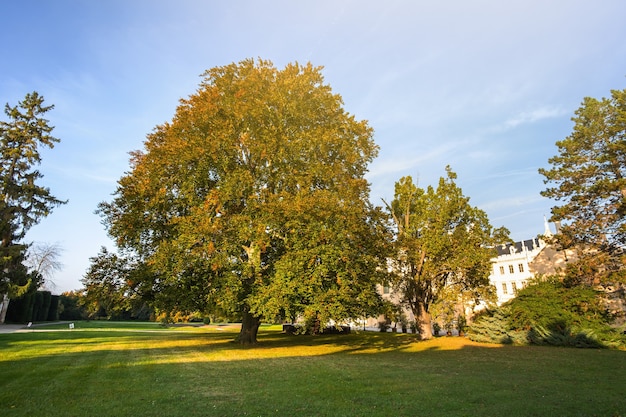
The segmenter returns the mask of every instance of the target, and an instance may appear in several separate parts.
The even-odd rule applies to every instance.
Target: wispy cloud
[[[563,109],[555,107],[543,107],[529,112],[525,112],[521,113],[505,122],[505,125],[512,128],[522,124],[530,123],[534,123],[541,120],[553,118],[560,117],[568,113]]]
[[[513,129],[524,125],[536,123],[544,120],[558,118],[570,113],[570,112],[558,107],[552,106],[545,106],[529,111],[524,111],[514,115],[503,122],[494,126],[489,129],[490,133],[499,133]]]
[[[451,153],[454,149],[458,147],[458,143],[448,142],[437,146],[427,147],[406,146],[401,154],[386,157],[376,160],[371,166],[368,177],[372,178],[386,176],[399,173],[405,173],[410,170],[416,171],[425,165],[430,166],[433,161],[440,161],[442,156]]]
[[[509,197],[501,199],[495,199],[481,204],[481,209],[489,211],[505,211],[512,212],[512,209],[516,209],[532,207],[536,203],[545,199],[537,194],[534,193],[530,194],[526,194]]]

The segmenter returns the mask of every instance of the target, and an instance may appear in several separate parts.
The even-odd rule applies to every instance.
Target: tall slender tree
[[[3,297],[2,310],[6,311],[9,298],[17,295],[28,287],[28,279],[23,262],[28,245],[22,242],[28,230],[49,214],[54,207],[66,203],[52,196],[49,189],[39,184],[43,176],[36,167],[41,163],[40,151],[42,147],[52,148],[59,140],[51,135],[53,128],[43,116],[55,106],[44,106],[44,98],[35,92],[29,94],[13,108],[6,103],[5,110],[8,121],[0,121],[0,261],[0,293]],[[0,320],[4,319],[4,313],[0,312]]]
[[[164,309],[204,309],[240,314],[242,325],[239,340],[243,343],[255,343],[260,320],[304,315],[322,321],[355,318],[372,311],[380,301],[375,289],[384,261],[385,231],[382,212],[369,204],[369,185],[364,178],[368,165],[378,152],[366,121],[358,121],[342,109],[342,100],[323,81],[321,69],[309,65],[290,64],[280,71],[270,62],[247,60],[207,71],[197,93],[182,101],[172,121],[157,127],[145,141],[145,150],[132,153],[130,172],[120,179],[114,200],[99,205],[106,225],[121,249],[135,252],[153,271],[149,276],[157,307]]]
[[[396,275],[396,287],[414,314],[424,338],[432,338],[431,315],[431,306],[441,300],[444,293],[449,298],[451,293],[456,293],[458,299],[473,296],[477,300],[483,299],[490,292],[489,276],[492,257],[496,255],[495,245],[509,240],[506,228],[493,229],[485,212],[470,205],[469,200],[455,182],[456,174],[446,166],[447,177],[440,179],[436,188],[429,186],[425,190],[414,184],[411,177],[403,177],[396,183],[394,199],[387,207],[396,227],[396,256],[393,264]]]
[[[579,255],[582,259],[576,266],[585,281],[594,281],[607,278],[625,280],[626,274],[624,248],[626,241],[626,90],[612,90],[610,99],[585,98],[572,119],[574,125],[572,133],[564,139],[556,142],[559,154],[549,159],[550,169],[539,169],[549,187],[540,194],[560,203],[553,207],[551,220],[561,223],[560,232],[556,237],[563,247],[586,248]]]

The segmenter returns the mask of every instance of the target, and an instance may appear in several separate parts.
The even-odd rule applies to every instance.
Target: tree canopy
[[[495,254],[495,245],[508,240],[508,232],[505,228],[494,229],[490,224],[485,212],[470,205],[469,200],[455,182],[456,174],[447,166],[447,176],[440,179],[436,188],[428,186],[425,190],[414,184],[411,176],[403,177],[396,183],[394,199],[387,207],[396,227],[394,270],[397,274],[396,286],[404,297],[404,302],[412,309],[423,337],[428,338],[432,337],[430,308],[444,297],[449,299],[452,292],[457,301],[468,297],[478,300],[489,296],[491,288],[489,282],[491,259]]]
[[[80,305],[85,308],[87,314],[91,317],[105,317],[110,319],[146,317],[145,311],[146,304],[151,300],[149,288],[141,288],[145,283],[144,276],[145,272],[145,264],[129,257],[123,257],[109,251],[103,246],[98,255],[90,259],[90,267],[81,281],[84,286],[84,290],[80,297]]]
[[[626,90],[613,90],[609,99],[585,98],[572,119],[574,125],[572,133],[564,139],[556,142],[559,153],[548,161],[552,166],[548,169],[543,168],[538,171],[545,176],[544,183],[551,185],[540,194],[561,203],[552,208],[552,220],[561,223],[558,238],[562,246],[569,247],[575,246],[588,249],[587,253],[594,253],[593,257],[582,257],[590,268],[582,268],[583,273],[596,275],[592,270],[608,272],[615,278],[624,269],[623,250],[626,240]]]
[[[34,91],[13,107],[6,103],[5,110],[8,121],[0,121],[0,196],[0,294],[8,294],[9,298],[28,288],[28,276],[27,269],[24,264],[27,247],[23,240],[28,230],[49,214],[54,207],[66,203],[53,196],[48,188],[39,184],[43,176],[37,168],[41,161],[40,151],[42,147],[52,148],[60,140],[51,135],[53,128],[43,116],[55,106],[44,106],[44,98]]]
[[[308,65],[290,64],[280,71],[271,62],[247,60],[206,71],[197,92],[181,102],[172,121],[156,127],[146,140],[144,150],[131,153],[131,170],[121,178],[112,202],[102,202],[99,209],[109,233],[121,249],[134,252],[152,271],[146,276],[157,307],[164,309],[200,309],[238,313],[243,321],[240,342],[254,343],[260,319],[307,317],[323,321],[356,318],[373,312],[380,304],[376,289],[384,263],[386,234],[381,210],[369,204],[369,185],[363,176],[378,150],[372,138],[372,128],[343,110],[341,98],[324,83],[320,68]]]

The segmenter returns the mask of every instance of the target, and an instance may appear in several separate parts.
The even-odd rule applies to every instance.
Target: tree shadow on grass
[[[299,346],[307,347],[325,345],[344,346],[351,352],[356,352],[360,350],[377,350],[381,351],[386,350],[395,350],[402,349],[418,341],[418,337],[405,334],[384,334],[376,332],[354,332],[347,334],[292,335],[284,333],[273,332],[273,333],[261,333],[257,344],[247,347],[253,349],[264,349],[280,347]]]
[[[118,350],[122,351],[127,350],[148,349],[154,352],[175,349],[183,354],[193,352],[208,355],[213,359],[225,356],[220,360],[226,360],[262,357],[314,356],[347,353],[371,353],[416,350],[441,349],[437,345],[427,346],[428,341],[420,341],[416,335],[398,333],[354,332],[347,334],[292,335],[275,330],[261,330],[258,343],[253,345],[242,345],[236,342],[237,329],[232,328],[219,332],[213,330],[186,332],[178,330],[148,331],[130,329],[126,331],[89,329],[72,331],[62,330],[56,331],[16,333],[0,338],[0,350],[18,347],[22,348],[21,357],[39,357],[63,354]],[[448,346],[447,349],[459,349],[463,347],[457,343],[457,346]],[[36,344],[38,349],[27,349]],[[448,338],[460,340],[467,340],[460,338]],[[416,345],[421,347],[415,350]]]

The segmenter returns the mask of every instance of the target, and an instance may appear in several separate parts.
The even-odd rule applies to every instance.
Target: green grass
[[[523,347],[478,344],[463,338],[440,338],[429,341],[417,341],[408,334],[361,333],[342,336],[284,336],[276,326],[261,327],[258,346],[246,348],[231,342],[238,329],[231,326],[178,327],[165,329],[151,323],[136,324],[99,322],[81,323],[71,332],[65,324],[43,330],[0,335],[0,415],[5,416],[517,416],[626,416],[626,352],[617,350],[582,350],[569,348]]]

